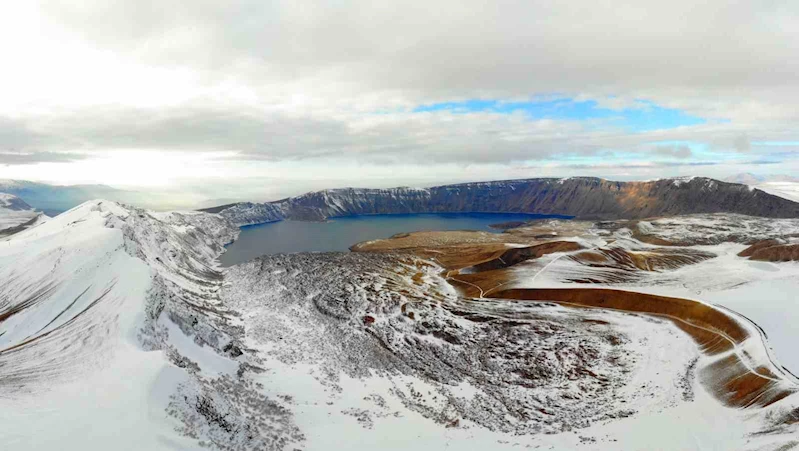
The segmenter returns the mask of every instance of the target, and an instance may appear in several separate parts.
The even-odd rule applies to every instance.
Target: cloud
[[[85,110],[40,126],[34,135],[22,135],[12,143],[29,151],[50,152],[66,148],[74,151],[112,155],[119,150],[153,150],[165,152],[224,152],[229,159],[280,161],[334,158],[387,163],[411,160],[435,162],[490,162],[548,158],[560,152],[585,154],[595,152],[597,147],[564,141],[563,137],[571,133],[579,136],[582,127],[567,121],[531,120],[524,116],[487,113],[472,113],[456,118],[449,112],[423,114],[407,113],[376,115],[353,115],[333,117],[322,115],[301,115],[250,109],[231,110],[218,108],[181,107],[172,109],[145,110],[127,109]],[[0,136],[0,147],[5,144]]]
[[[682,159],[691,157],[693,154],[692,150],[686,145],[676,145],[672,146],[657,146],[654,151],[655,155],[670,156],[668,157],[680,158]]]
[[[29,147],[37,144],[41,141],[42,136],[32,129],[27,122],[22,120],[0,116],[0,152]]]
[[[590,7],[539,0],[477,0],[466,5],[454,0],[431,2],[415,0],[392,4],[345,1],[323,4],[304,0],[171,3],[92,0],[78,4],[67,1],[46,2],[42,10],[53,22],[88,41],[152,65],[191,67],[217,78],[242,77],[252,84],[299,82],[322,96],[328,88],[336,93],[401,91],[417,103],[478,97],[501,98],[568,92],[613,94],[616,102],[634,102],[636,93],[668,93],[669,100],[701,93],[701,100],[738,101],[752,112],[775,99],[741,98],[740,93],[796,91],[790,80],[799,68],[791,42],[796,42],[798,4],[787,2],[738,2],[732,9],[726,1],[624,1]],[[731,29],[741,39],[729,39]]]
[[[13,127],[0,128],[0,149],[30,154],[42,152],[42,161],[49,161],[65,152],[75,155],[111,156],[121,151],[147,151],[214,154],[229,160],[272,161],[305,161],[319,159],[348,160],[389,165],[409,162],[470,164],[475,163],[495,163],[508,164],[523,161],[553,161],[600,155],[624,163],[627,154],[637,159],[694,158],[690,143],[712,147],[707,158],[737,158],[730,145],[741,135],[741,127],[733,123],[710,123],[687,127],[630,132],[623,125],[601,119],[536,119],[523,112],[471,111],[398,111],[378,113],[342,112],[335,114],[273,110],[250,106],[234,108],[199,104],[159,108],[87,108],[41,121],[34,119],[0,121]],[[765,148],[749,153],[764,158],[774,152]]]
[[[0,87],[0,149],[6,161],[19,165],[38,161],[67,162],[83,158],[111,158],[120,151],[154,151],[176,155],[218,154],[227,162],[301,162],[310,171],[318,161],[343,161],[377,167],[411,163],[427,167],[431,174],[444,165],[496,164],[511,167],[523,162],[555,163],[578,171],[570,162],[601,156],[617,168],[634,169],[637,161],[692,160],[737,164],[741,159],[770,161],[757,142],[799,142],[799,112],[793,102],[799,95],[799,64],[793,44],[799,41],[799,2],[737,2],[733,8],[726,1],[624,1],[590,6],[541,0],[364,2],[344,1],[321,4],[304,0],[167,2],[118,0],[54,1],[16,3],[0,20],[0,49],[9,68]],[[502,105],[567,99],[643,119],[632,129],[606,117],[517,114],[513,111],[424,111],[420,106],[484,99]],[[669,129],[652,129],[646,119],[659,111],[699,119],[692,122],[674,121]],[[662,142],[691,143],[672,146],[652,144]]]
[[[733,147],[736,151],[744,153],[751,151],[751,143],[747,135],[742,135],[737,137],[736,137],[733,143]]]
[[[81,160],[88,157],[82,154],[61,152],[33,152],[29,153],[15,152],[0,152],[0,165],[16,165],[42,163],[62,162],[71,162]]]
[[[643,162],[621,163],[568,163],[552,165],[547,166],[550,168],[558,168],[574,170],[597,169],[613,170],[646,169],[672,168],[681,167],[696,167],[717,166],[724,163],[716,161],[698,161],[694,162]],[[523,166],[522,169],[528,169],[536,166]]]

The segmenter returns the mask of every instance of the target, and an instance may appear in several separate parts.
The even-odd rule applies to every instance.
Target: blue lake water
[[[477,213],[448,213],[444,214],[409,214],[356,216],[336,218],[323,222],[283,221],[242,227],[239,238],[233,243],[227,246],[227,251],[219,258],[223,266],[232,266],[266,254],[309,252],[348,251],[349,247],[359,242],[376,239],[387,238],[399,233],[418,231],[480,230],[500,233],[501,230],[490,228],[489,225],[507,222],[558,217],[547,215]]]

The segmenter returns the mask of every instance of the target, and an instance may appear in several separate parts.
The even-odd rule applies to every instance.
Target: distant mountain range
[[[54,216],[87,201],[95,199],[104,199],[140,205],[147,202],[149,196],[138,192],[122,190],[103,185],[81,185],[63,186],[17,180],[0,180],[0,193],[6,193],[15,195],[34,208],[42,211],[49,216]]]
[[[575,177],[563,179],[549,178],[457,184],[427,188],[360,189],[354,188],[326,190],[266,203],[237,203],[202,210],[220,214],[238,225],[255,224],[285,219],[306,220],[323,220],[333,217],[375,214],[458,212],[505,212],[567,215],[583,219],[631,219],[701,213],[725,212],[767,217],[799,217],[799,203],[788,200],[745,185],[698,177],[669,179],[641,182],[621,182],[589,177]]]
[[[43,213],[37,211],[21,199],[11,194],[4,193],[0,193],[0,237],[13,234],[47,219]]]
[[[348,188],[319,191],[271,202],[260,203],[242,202],[228,204],[201,210],[224,215],[238,225],[260,223],[287,219],[320,221],[331,217],[373,214],[456,212],[510,212],[566,215],[589,219],[637,218],[697,213],[728,212],[770,217],[797,217],[797,203],[785,199],[799,200],[799,178],[788,176],[763,177],[752,174],[739,174],[728,178],[733,183],[704,178],[680,178],[641,182],[619,182],[590,177],[550,178],[456,184],[427,188],[402,188],[380,189]],[[155,201],[162,202],[165,197],[149,193],[123,190],[104,185],[83,185],[61,186],[19,180],[0,180],[0,192],[14,195],[35,209],[53,216],[92,199],[105,199],[153,209]]]

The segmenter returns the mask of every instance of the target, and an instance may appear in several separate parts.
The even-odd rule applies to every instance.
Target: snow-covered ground
[[[571,281],[578,279],[591,279],[597,284],[623,288],[627,290],[699,300],[720,305],[742,314],[764,329],[780,363],[799,375],[799,355],[794,351],[796,339],[796,325],[799,321],[799,262],[769,262],[753,261],[736,255],[749,246],[741,243],[773,238],[792,240],[799,234],[799,219],[768,219],[726,214],[722,215],[698,215],[668,218],[638,223],[637,227],[646,234],[682,245],[674,250],[677,254],[696,253],[713,256],[675,269],[655,271],[631,271],[618,268],[582,264],[562,255],[553,255],[517,269],[521,285],[528,287],[575,286]],[[581,237],[587,247],[620,248],[644,253],[663,248],[636,240],[626,228],[611,235]]]
[[[0,276],[4,282],[0,287],[3,313],[19,307],[29,300],[31,305],[0,323],[0,405],[0,421],[4,424],[3,441],[10,449],[79,449],[91,444],[99,449],[116,449],[137,444],[142,448],[161,447],[164,434],[170,430],[170,419],[164,414],[165,401],[151,393],[152,386],[174,384],[181,379],[179,371],[170,371],[168,361],[159,353],[146,353],[137,342],[137,332],[144,315],[143,302],[151,285],[150,270],[144,262],[126,253],[122,229],[106,228],[106,222],[122,212],[117,206],[84,205],[47,223],[18,234],[0,244]]]
[[[650,292],[699,299],[731,309],[745,316],[763,328],[768,338],[768,343],[774,350],[777,361],[799,376],[799,354],[795,349],[799,317],[799,262],[784,262],[776,263],[752,261],[736,256],[747,246],[727,243],[714,246],[702,246],[706,251],[715,253],[719,257],[696,264],[684,267],[667,276],[662,274],[654,278],[651,285],[641,283],[633,285],[631,289],[644,292]]]
[[[88,202],[47,222],[0,241],[0,374],[0,436],[6,449],[195,449],[198,441],[176,431],[183,424],[167,411],[170,400],[181,384],[193,384],[196,378],[176,364],[178,352],[204,353],[212,336],[213,323],[198,314],[192,341],[175,326],[185,318],[188,304],[210,310],[215,287],[197,276],[235,233],[224,222],[208,215],[156,215],[110,202]]]
[[[604,311],[580,311],[557,306],[491,299],[468,302],[456,296],[437,279],[437,268],[430,268],[419,284],[411,285],[396,303],[374,298],[402,281],[386,278],[385,261],[370,255],[317,254],[306,256],[270,256],[230,269],[223,299],[247,314],[243,317],[248,334],[247,346],[260,350],[266,372],[259,380],[267,389],[293,400],[297,424],[306,436],[308,449],[442,449],[453,447],[500,449],[538,448],[547,449],[624,450],[665,449],[775,449],[786,442],[785,435],[759,435],[765,425],[750,412],[723,407],[697,383],[695,372],[710,358],[701,356],[693,342],[671,323],[651,317]],[[549,361],[547,349],[576,350],[589,343],[599,347],[590,351],[592,365],[582,375],[562,373],[579,353],[554,354]],[[512,376],[520,369],[542,372],[525,381]],[[598,378],[609,382],[610,392],[589,385]],[[375,320],[369,327],[360,323],[367,315]],[[425,297],[441,298],[434,304],[420,299]],[[368,335],[380,337],[379,343],[370,342]]]
[[[795,401],[790,397],[761,412],[724,407],[699,384],[697,370],[709,362],[688,336],[668,320],[632,313],[566,308],[557,304],[462,298],[441,276],[442,267],[420,258],[387,254],[334,253],[268,256],[222,271],[215,260],[238,231],[220,216],[202,213],[154,213],[111,202],[93,201],[0,241],[0,440],[7,449],[154,449],[289,450],[414,449],[582,449],[586,450],[701,449],[786,450],[792,437],[784,429],[763,433]],[[696,246],[722,256],[634,280],[627,289],[679,294],[708,301],[727,293],[740,300],[760,281],[778,292],[795,286],[793,262],[775,269],[733,256],[743,245],[726,243]],[[587,268],[561,254],[552,254],[523,267],[538,268],[530,283],[543,286],[562,284],[563,270],[579,273]],[[733,351],[746,355],[747,362],[761,358],[759,340]],[[614,237],[618,246],[646,246],[624,230]],[[608,244],[608,235],[579,237],[588,246]]]

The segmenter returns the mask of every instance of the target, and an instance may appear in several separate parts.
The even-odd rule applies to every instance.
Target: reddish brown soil
[[[497,257],[493,259],[473,266],[470,269],[477,272],[506,268],[531,259],[536,259],[548,254],[560,252],[569,252],[584,249],[581,245],[575,242],[561,241],[553,241],[533,246],[513,248],[507,250]]]
[[[708,355],[715,355],[730,350],[750,337],[747,329],[724,312],[698,302],[690,300],[608,289],[520,289],[498,290],[489,296],[495,298],[557,302],[568,306],[612,309],[647,314],[668,319],[694,339],[702,352]],[[732,407],[765,407],[796,392],[797,388],[784,385],[780,377],[765,366],[749,369],[736,354],[732,354],[702,369],[700,373],[700,380],[719,400]]]
[[[677,246],[678,244],[669,241],[655,236],[650,235],[646,235],[636,232],[633,233],[633,238],[637,239],[642,242],[654,245],[661,246]]]
[[[516,273],[510,266],[554,252],[573,252],[569,257],[583,264],[613,267],[631,270],[655,270],[675,268],[714,257],[712,255],[688,249],[665,248],[638,252],[615,249],[606,249],[578,252],[579,246],[572,242],[556,241],[541,242],[529,241],[530,246],[510,249],[503,243],[497,241],[498,235],[488,237],[486,242],[479,242],[480,237],[474,234],[413,235],[370,243],[352,250],[390,252],[399,250],[433,260],[446,268],[447,279],[465,296],[553,302],[576,308],[604,308],[650,315],[667,319],[689,335],[705,355],[712,356],[730,351],[750,337],[748,330],[727,313],[696,301],[609,289],[572,288],[568,289],[536,289],[514,288]],[[751,369],[735,354],[730,354],[699,370],[699,379],[718,400],[731,407],[765,407],[795,392],[797,388],[785,383],[782,375],[775,374],[767,365]],[[778,255],[785,250],[771,250],[774,246],[764,246],[753,251],[751,257],[757,257],[759,252],[768,251]],[[648,240],[640,236],[636,237],[660,245],[673,244],[659,239]],[[516,245],[523,240],[521,233],[514,237]],[[507,239],[512,235],[507,233],[500,236]],[[630,197],[632,203],[639,202]]]
[[[763,261],[776,262],[799,261],[799,244],[786,244],[776,240],[772,239],[758,242],[738,254],[740,257],[748,257],[752,260]]]
[[[484,297],[486,293],[489,293],[502,287],[509,288],[514,279],[511,272],[505,269],[500,269],[468,274],[456,274],[449,277],[448,281],[458,289],[460,293],[467,297]]]
[[[737,254],[738,256],[743,257],[751,257],[756,251],[774,246],[781,245],[782,243],[775,239],[769,239],[756,242],[746,249]]]
[[[646,243],[658,246],[676,246],[677,244],[662,238],[652,235],[648,235],[643,232],[639,229],[637,225],[639,221],[630,221],[626,226],[631,229],[633,238]]]
[[[693,264],[715,257],[712,253],[683,248],[663,248],[644,251],[630,251],[618,248],[610,249],[598,249],[579,253],[569,256],[573,260],[591,266],[605,266],[634,269],[646,271],[657,271],[669,269],[674,269]]]

